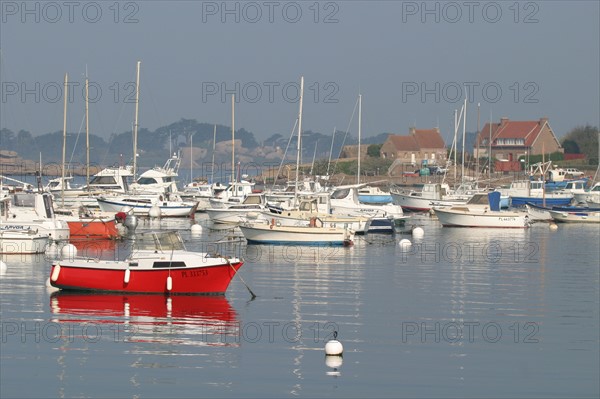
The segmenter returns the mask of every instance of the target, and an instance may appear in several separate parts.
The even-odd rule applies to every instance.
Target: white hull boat
[[[348,246],[353,244],[354,232],[349,229],[345,229],[337,227],[318,227],[314,224],[307,226],[284,226],[271,222],[266,223],[254,222],[240,225],[241,230],[248,243],[255,244],[301,245],[330,246]]]
[[[33,230],[16,231],[14,230],[0,230],[0,254],[36,254],[45,252],[45,249],[48,242],[48,236]]]

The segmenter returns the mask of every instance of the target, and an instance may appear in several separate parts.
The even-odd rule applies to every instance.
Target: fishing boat
[[[129,293],[180,294],[224,294],[231,280],[242,265],[242,261],[236,258],[229,259],[220,255],[187,251],[179,234],[173,231],[138,233],[132,253],[125,260],[101,260],[89,257],[76,257],[53,262],[50,273],[50,284],[58,289]]]
[[[0,254],[33,254],[44,253],[48,240],[48,235],[42,234],[35,230],[30,229],[26,230],[10,230],[0,229]]]
[[[502,194],[510,196],[510,203],[512,207],[516,207],[525,206],[525,204],[530,203],[537,205],[554,206],[565,206],[571,203],[573,198],[573,194],[569,192],[546,192],[543,181],[518,180],[512,182],[509,188],[505,189],[498,189]]]
[[[487,194],[475,194],[465,205],[448,207],[434,207],[433,209],[441,224],[446,227],[475,227],[498,228],[525,228],[529,226],[529,216],[524,212],[518,212],[500,211],[500,192],[492,192]]]
[[[284,226],[279,223],[274,218],[266,222],[258,221],[242,223],[239,227],[249,244],[303,245],[324,246],[349,246],[353,244],[354,232],[348,228],[334,227],[324,227],[318,218],[312,218],[308,226]]]
[[[54,212],[52,196],[48,193],[16,193],[13,195],[0,198],[0,214],[1,228],[4,230],[30,230],[35,231],[53,240],[68,240],[70,237],[70,230],[68,224],[64,220],[57,218]]]

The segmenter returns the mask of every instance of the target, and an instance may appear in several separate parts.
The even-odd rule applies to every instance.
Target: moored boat
[[[446,227],[474,227],[497,228],[525,228],[529,226],[529,218],[527,214],[523,212],[517,212],[501,211],[499,206],[500,192],[493,192],[488,194],[477,194],[463,206],[443,207],[434,207],[433,209],[441,224]]]
[[[103,260],[79,257],[53,262],[50,273],[50,284],[59,289],[109,292],[171,294],[223,294],[237,271],[242,265],[242,261],[236,258],[229,259],[219,255],[187,251],[180,236],[174,231],[141,233],[137,235],[134,250],[125,260]]]
[[[354,231],[338,227],[322,227],[321,223],[317,218],[313,218],[308,226],[283,226],[279,224],[273,219],[269,222],[265,223],[257,221],[244,223],[239,226],[248,243],[253,244],[301,245],[328,246],[348,246],[353,245]]]
[[[0,254],[33,254],[44,253],[48,240],[48,236],[37,232],[36,230],[2,230],[0,232]]]

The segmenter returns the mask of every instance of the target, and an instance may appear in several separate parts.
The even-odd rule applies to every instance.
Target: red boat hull
[[[119,237],[119,233],[116,224],[116,220],[104,220],[95,219],[91,220],[67,221],[70,231],[70,238],[82,238],[105,239],[115,239]]]
[[[130,270],[129,282],[126,282],[126,270],[121,270],[70,266],[65,264],[61,265],[56,280],[50,279],[52,286],[62,289],[124,293],[182,294],[186,295],[195,294],[224,294],[237,270],[242,266],[242,262],[222,265],[148,270],[135,270],[134,266]],[[53,263],[50,275],[53,276],[57,265]],[[171,280],[170,289],[168,280],[170,276]]]

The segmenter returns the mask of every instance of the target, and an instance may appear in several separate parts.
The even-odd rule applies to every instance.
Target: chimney
[[[500,125],[502,126],[509,121],[509,118],[507,117],[502,117],[501,120]]]
[[[539,121],[539,123],[542,127],[546,122],[547,124],[548,118],[549,117],[541,117]]]
[[[409,129],[409,133],[410,135],[414,135],[416,132],[416,127],[410,127]]]

